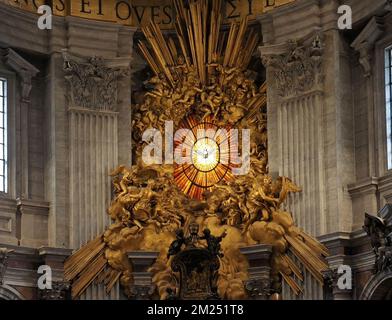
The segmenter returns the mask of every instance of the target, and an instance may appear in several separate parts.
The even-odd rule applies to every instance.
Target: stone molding
[[[370,271],[374,265],[375,257],[370,245],[370,241],[366,234],[363,230],[358,230],[350,233],[344,232],[339,232],[319,237],[318,240],[322,242],[329,249],[331,256],[327,258],[327,260],[331,269],[336,269],[343,264],[350,265],[351,268],[357,271]],[[358,251],[360,252],[351,253],[356,248],[364,248]]]
[[[361,197],[365,195],[375,195],[380,198],[381,205],[388,202],[392,199],[392,183],[392,174],[388,173],[380,177],[374,177],[366,178],[355,183],[348,185],[348,192],[352,198]]]
[[[359,61],[363,69],[365,77],[370,77],[372,73],[372,52],[374,48],[376,42],[384,32],[383,19],[379,17],[373,17],[353,42],[352,41],[351,47],[359,53]]]
[[[2,197],[0,200],[0,243],[7,245],[18,245],[17,230],[17,217],[16,219],[17,205],[16,200],[9,198]]]
[[[34,247],[38,247],[48,244],[48,234],[47,223],[49,216],[49,211],[50,205],[47,201],[28,200],[17,198],[17,216],[21,219],[17,219],[19,224],[20,232],[20,244],[24,246]],[[34,224],[35,226],[34,230],[32,230],[31,225]]]
[[[379,179],[376,177],[370,177],[357,182],[353,184],[348,185],[348,191],[351,197],[356,197],[361,196],[365,194],[374,194],[377,192],[379,184]]]
[[[42,247],[38,249],[34,249],[20,246],[7,246],[8,254],[8,264],[6,272],[4,275],[4,283],[11,286],[20,286],[30,288],[37,288],[37,269],[39,265],[49,265],[52,269],[52,276],[53,282],[63,282],[64,271],[63,270],[63,264],[66,258],[71,254],[72,250],[70,249],[46,247]]]
[[[10,48],[0,50],[0,54],[5,64],[17,73],[21,80],[21,96],[23,101],[30,102],[30,94],[32,87],[32,78],[36,76],[39,72],[39,70],[29,63],[13,50]]]

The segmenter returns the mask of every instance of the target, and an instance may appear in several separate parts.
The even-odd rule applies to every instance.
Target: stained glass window
[[[8,157],[7,152],[7,79],[0,77],[0,192],[7,193],[8,189],[7,172],[8,174],[7,165],[7,161]]]

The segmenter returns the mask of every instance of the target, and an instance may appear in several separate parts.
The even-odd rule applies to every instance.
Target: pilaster
[[[244,247],[240,248],[240,252],[248,259],[249,266],[248,271],[248,275],[249,277],[244,284],[245,288],[248,293],[250,299],[259,300],[268,300],[274,292],[271,286],[272,285],[271,276],[271,261],[272,247],[267,245],[253,245],[255,246]]]

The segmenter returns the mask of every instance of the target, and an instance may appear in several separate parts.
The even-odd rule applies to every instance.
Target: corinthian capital
[[[323,81],[322,70],[323,42],[323,38],[321,33],[318,32],[302,40],[291,40],[283,44],[259,48],[262,57],[262,61],[266,68],[272,72],[278,94],[282,97],[289,97],[294,96],[318,89]]]
[[[117,106],[118,86],[118,78],[129,75],[129,58],[119,58],[105,59],[97,56],[85,58],[70,54],[67,50],[63,50],[63,54],[64,64],[63,69],[65,73],[65,78],[68,84],[68,102],[70,107],[99,110],[102,111],[116,111]]]

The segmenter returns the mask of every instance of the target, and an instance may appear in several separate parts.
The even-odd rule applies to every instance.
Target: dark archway
[[[384,271],[374,276],[369,280],[361,294],[360,300],[392,300],[392,270],[387,270],[389,271]]]

